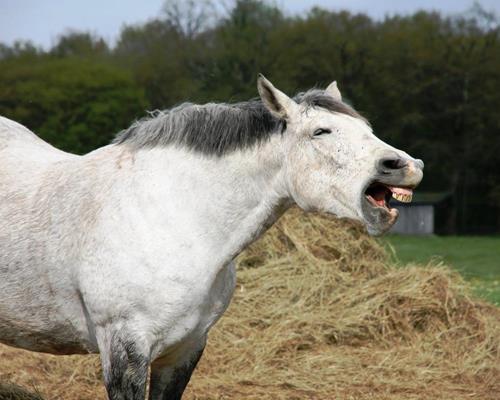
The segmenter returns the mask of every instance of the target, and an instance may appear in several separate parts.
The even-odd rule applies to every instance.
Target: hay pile
[[[375,241],[364,234],[357,227],[322,216],[305,215],[293,210],[239,258],[238,286],[231,307],[211,333],[205,354],[188,388],[185,399],[500,399],[500,309],[470,298],[466,285],[458,275],[439,265],[398,269],[388,263],[386,251]],[[0,381],[13,382],[29,388],[35,387],[49,399],[105,399],[96,357],[54,357],[26,352],[2,346],[0,350]]]

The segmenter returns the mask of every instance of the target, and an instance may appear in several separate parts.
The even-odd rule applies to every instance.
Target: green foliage
[[[55,145],[72,151],[83,152],[106,143],[114,133],[128,125],[135,117],[143,115],[143,108],[164,109],[183,101],[236,101],[256,96],[255,82],[258,72],[264,73],[285,92],[294,93],[315,86],[324,87],[333,80],[337,80],[344,97],[368,117],[379,137],[426,161],[426,172],[422,190],[452,192],[453,200],[445,222],[446,231],[500,231],[500,170],[498,163],[500,144],[500,21],[477,4],[463,16],[447,17],[434,12],[420,12],[407,16],[395,16],[379,21],[362,14],[352,14],[346,11],[334,12],[314,7],[304,16],[288,16],[271,2],[255,0],[234,0],[231,7],[225,9],[212,0],[194,1],[166,0],[159,17],[143,24],[124,27],[115,48],[110,49],[103,40],[87,33],[71,32],[60,37],[59,42],[47,53],[28,43],[17,43],[11,47],[0,45],[0,113],[24,123]]]
[[[206,73],[210,78],[205,84],[204,89],[208,96],[211,92],[218,99],[226,99],[241,100],[255,97],[256,78],[259,72],[268,73],[274,61],[273,51],[276,41],[276,35],[284,21],[284,17],[279,10],[262,2],[256,1],[244,1],[238,0],[229,15],[212,31],[213,50],[209,56],[211,61]]]
[[[35,131],[45,140],[64,150],[80,153],[84,153],[109,143],[118,130],[126,128],[138,116],[143,114],[147,104],[142,91],[135,84],[127,72],[114,67],[79,58],[62,58],[40,57],[28,63],[21,59],[14,58],[0,63],[0,114],[24,124]]]
[[[88,33],[75,32],[71,32],[61,36],[57,44],[52,48],[51,53],[57,56],[62,57],[78,56],[83,57],[96,58],[100,55],[108,55],[109,49],[105,41],[101,38],[95,37]]]
[[[144,88],[147,98],[153,108],[163,108],[194,96],[199,84],[191,72],[191,64],[196,57],[196,52],[193,44],[178,31],[167,21],[150,21],[143,26],[133,27],[126,27],[123,31],[115,51],[117,61],[124,65],[129,65],[132,73],[140,86]],[[193,54],[191,59],[188,54]]]

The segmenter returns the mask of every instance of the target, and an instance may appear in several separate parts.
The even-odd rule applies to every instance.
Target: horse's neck
[[[211,256],[216,263],[225,263],[234,257],[253,241],[279,217],[289,204],[289,198],[284,178],[280,157],[273,148],[273,142],[268,142],[256,148],[242,152],[235,152],[222,157],[205,157],[174,148],[163,148],[137,152],[134,170],[139,187],[134,188],[135,194],[139,199],[139,206],[144,208],[143,214],[149,223],[165,230],[165,237],[169,237],[175,229],[176,240],[186,247],[195,248],[203,254]]]

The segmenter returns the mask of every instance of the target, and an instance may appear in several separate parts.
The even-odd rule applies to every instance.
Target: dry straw
[[[442,265],[395,267],[389,261],[385,249],[352,224],[317,215],[306,215],[292,209],[267,234],[239,257],[238,285],[230,309],[210,334],[206,352],[186,392],[185,399],[500,399],[500,309],[469,297],[467,286],[458,275]],[[36,389],[48,399],[105,399],[97,357],[56,357],[31,353],[2,346],[0,350],[0,380]],[[0,387],[0,399],[24,399],[12,389]]]

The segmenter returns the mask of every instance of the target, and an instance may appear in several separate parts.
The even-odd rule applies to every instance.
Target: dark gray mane
[[[245,102],[230,104],[222,104],[211,103],[200,105],[189,103],[182,104],[169,110],[152,112],[149,117],[137,121],[127,129],[118,134],[113,143],[118,144],[129,144],[133,149],[150,148],[160,146],[179,145],[207,155],[214,155],[221,156],[234,150],[248,148],[270,138],[273,134],[283,132],[286,128],[286,122],[276,118],[266,109],[261,100],[251,100]],[[334,112],[346,114],[353,117],[363,119],[357,112],[348,105],[335,99],[321,90],[314,89],[303,93],[299,93],[294,99],[299,103],[305,104],[309,107],[319,107]]]

